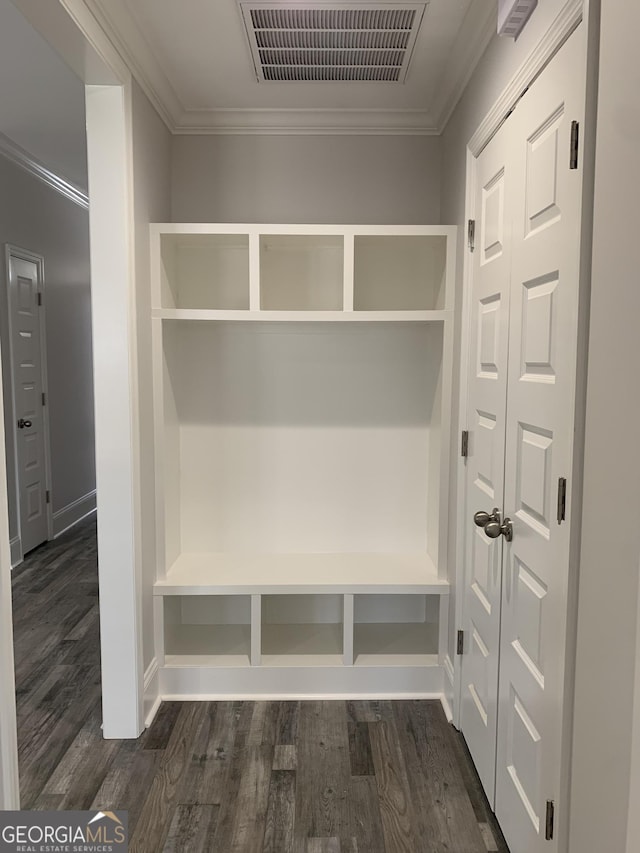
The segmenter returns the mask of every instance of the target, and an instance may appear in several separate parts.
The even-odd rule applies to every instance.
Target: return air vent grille
[[[240,2],[258,80],[267,82],[356,81],[404,82],[411,55],[427,3],[423,3],[315,4],[311,7],[300,3]]]

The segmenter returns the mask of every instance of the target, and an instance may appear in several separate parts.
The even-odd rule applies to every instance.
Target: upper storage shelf
[[[443,321],[453,305],[452,280],[455,228],[446,226],[351,226],[156,224],[151,226],[154,316],[166,319],[203,320],[350,321]]]

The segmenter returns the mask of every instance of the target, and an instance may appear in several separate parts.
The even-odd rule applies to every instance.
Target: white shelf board
[[[392,310],[387,311],[293,310],[223,310],[180,308],[153,308],[152,315],[155,319],[219,322],[223,321],[264,322],[432,322],[444,322],[453,316],[449,310],[426,310],[414,311]]]
[[[188,553],[181,555],[167,573],[166,578],[155,582],[154,595],[285,594],[406,593],[446,595],[449,591],[449,581],[438,578],[435,566],[426,553],[400,554],[379,554],[353,553],[331,554],[290,554]]]
[[[165,666],[185,667],[246,668],[250,667],[250,661],[248,655],[217,655],[195,654],[189,655],[165,654]]]
[[[439,667],[438,655],[418,654],[359,654],[354,661],[354,667]]]

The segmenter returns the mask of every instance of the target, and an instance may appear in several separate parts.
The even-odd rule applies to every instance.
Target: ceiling
[[[366,133],[431,134],[441,131],[494,31],[497,0],[389,0],[385,3],[338,0],[332,6],[404,8],[426,3],[426,8],[403,82],[258,82],[238,0],[83,0],[94,13],[173,133]],[[87,192],[84,85],[9,0],[0,0],[0,149],[15,157],[24,153],[76,187]],[[298,6],[319,6],[312,0],[299,0]],[[271,5],[285,7],[292,4],[282,0]]]
[[[404,83],[375,82],[258,82],[239,0],[86,0],[174,133],[287,133],[438,133],[442,129],[496,27],[496,0],[424,0],[421,4],[399,0],[338,2],[273,0],[270,7],[327,7],[396,8],[426,6]]]

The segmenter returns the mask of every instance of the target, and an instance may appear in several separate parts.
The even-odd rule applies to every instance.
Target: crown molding
[[[85,209],[89,209],[89,197],[82,189],[61,176],[52,171],[5,135],[0,132],[0,155],[29,173],[66,198]]]
[[[174,133],[184,109],[176,93],[130,12],[122,0],[82,0],[123,61],[170,131]]]
[[[497,9],[497,1],[486,4],[475,4],[470,7],[450,53],[448,61],[440,80],[439,92],[433,107],[433,113],[439,134],[443,132],[461,97],[475,69],[491,40],[496,33]]]
[[[210,111],[185,111],[173,133],[180,135],[198,134],[205,135],[237,135],[241,134],[256,135],[438,135],[438,129],[429,113],[416,110],[334,110],[300,109],[282,110],[268,109],[260,110],[227,109]]]
[[[477,157],[499,128],[526,90],[542,71],[583,19],[584,9],[584,0],[566,0],[561,10],[545,34],[523,63],[499,97],[468,143],[470,153]]]

